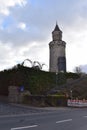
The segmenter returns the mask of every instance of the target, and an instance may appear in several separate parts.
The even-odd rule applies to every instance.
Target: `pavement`
[[[19,113],[19,115],[23,114],[27,114],[38,113],[45,112],[49,110],[45,109],[35,107],[32,107],[21,104],[14,104],[4,103],[0,103],[0,116],[5,115],[18,115]]]
[[[31,106],[23,104],[17,104],[11,103],[11,105],[24,108],[29,108],[39,110],[49,110],[47,111],[52,110],[50,111],[62,110],[69,109],[69,107],[39,107]]]
[[[0,102],[0,117],[4,116],[8,116],[21,115],[27,115],[28,114],[29,115],[34,114],[38,113],[36,114],[41,113],[55,112],[59,110],[61,110],[59,111],[68,110],[72,108],[64,107],[34,107],[22,104],[18,104],[8,103]]]

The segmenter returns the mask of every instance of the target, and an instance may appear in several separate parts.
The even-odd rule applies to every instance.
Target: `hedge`
[[[40,96],[35,95],[37,96],[33,95],[35,96],[29,95],[31,96],[25,95],[23,99],[23,103],[26,104],[34,106],[38,106],[42,107],[45,106],[43,107],[48,106],[67,106],[67,98],[63,95],[52,95],[44,96],[40,95]]]

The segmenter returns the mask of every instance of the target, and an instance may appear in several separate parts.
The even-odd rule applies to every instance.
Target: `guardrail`
[[[87,100],[83,99],[84,100],[72,100],[68,99],[67,102],[67,106],[72,107],[87,107]]]

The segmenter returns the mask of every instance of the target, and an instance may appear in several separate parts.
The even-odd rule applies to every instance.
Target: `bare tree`
[[[78,74],[81,74],[82,72],[82,70],[80,66],[76,66],[78,67],[75,67],[74,72]]]

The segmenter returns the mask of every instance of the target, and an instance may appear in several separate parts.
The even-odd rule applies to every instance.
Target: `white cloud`
[[[10,11],[9,13],[9,8],[14,6],[17,5],[22,6],[26,4],[26,0],[0,0],[0,13],[4,14],[5,15],[9,15]]]
[[[10,45],[2,45],[4,44],[0,42],[0,70],[2,70],[9,67],[13,64],[14,64],[14,60],[11,58],[14,57],[12,49]]]
[[[75,19],[71,25],[65,27],[67,28],[64,29],[64,33],[63,38],[67,43],[66,46],[67,62],[67,68],[69,71],[73,71],[76,66],[78,66],[82,65],[87,64],[87,57],[86,59],[87,51],[87,25],[86,23],[87,19],[79,16],[78,15],[77,19]]]
[[[18,29],[19,28],[23,30],[27,29],[26,28],[26,24],[22,22],[21,21],[18,25]]]

